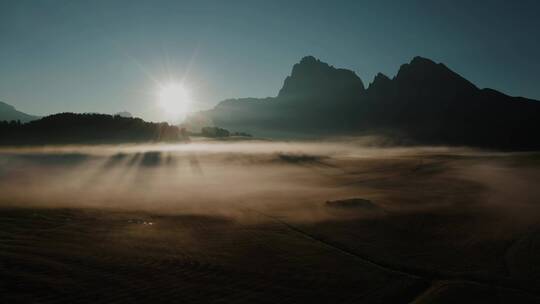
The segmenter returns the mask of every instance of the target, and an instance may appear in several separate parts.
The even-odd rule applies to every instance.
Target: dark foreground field
[[[174,146],[122,146],[3,149],[0,154],[0,302],[5,303],[131,303],[135,302],[218,303],[540,303],[540,157],[536,154],[514,154],[442,148],[390,149],[364,148],[354,143],[251,143],[197,143]],[[341,201],[358,197],[365,200]]]

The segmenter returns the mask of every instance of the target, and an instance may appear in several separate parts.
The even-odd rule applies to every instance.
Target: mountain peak
[[[320,63],[321,61],[313,56],[309,55],[304,57],[300,60],[300,64],[313,64]]]
[[[412,65],[437,65],[433,60],[423,57],[419,56],[415,56],[410,62],[409,64]]]
[[[403,64],[400,68],[395,78],[396,81],[402,86],[406,87],[433,91],[443,95],[449,93],[453,95],[458,94],[462,94],[477,90],[479,89],[473,84],[441,63],[437,63],[427,58],[416,56],[407,64]]]
[[[388,85],[391,84],[392,80],[389,77],[382,73],[378,73],[374,78],[374,79],[370,85],[369,84],[368,90],[378,90],[379,88],[383,89],[387,88]]]
[[[365,90],[363,82],[354,72],[349,70],[336,68],[312,56],[306,56],[301,59],[300,62],[294,65],[290,76],[285,79],[284,84],[277,97],[296,98],[304,99],[307,98],[314,98],[318,99],[345,95],[357,95]]]

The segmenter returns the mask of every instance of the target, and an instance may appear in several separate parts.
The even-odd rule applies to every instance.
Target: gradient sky
[[[195,100],[194,109],[206,109],[226,98],[275,96],[294,63],[306,55],[313,55],[335,66],[352,69],[368,84],[378,71],[393,77],[401,64],[418,55],[440,61],[481,87],[491,87],[508,94],[540,99],[540,1],[448,1],[444,0],[406,1],[257,1],[146,1],[0,0],[0,100],[12,104],[24,112],[42,115],[64,111],[113,113],[124,110],[149,120],[162,120],[165,116],[156,104],[157,83],[172,79],[183,79],[192,89]]]

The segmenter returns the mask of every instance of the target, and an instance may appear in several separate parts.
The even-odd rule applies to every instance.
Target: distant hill
[[[27,122],[38,119],[40,117],[31,115],[21,112],[17,110],[13,106],[6,103],[0,101],[0,121],[14,121]]]
[[[184,140],[185,136],[178,127],[169,125],[165,123],[154,123],[146,122],[139,118],[130,118],[101,114],[88,114],[60,113],[26,123],[6,122],[0,122],[0,145],[33,145],[56,144],[83,144],[106,143],[148,142],[163,141],[179,141]]]
[[[540,102],[520,97],[511,97],[491,89],[480,89],[444,65],[421,57],[416,57],[409,63],[401,66],[396,76],[391,78],[379,73],[366,89],[361,79],[352,71],[335,68],[309,55],[293,66],[291,75],[286,78],[283,86],[276,97],[232,99],[220,102],[215,108],[194,114],[185,122],[189,125],[190,121],[212,121],[214,125],[232,130],[242,130],[258,136],[291,137],[312,137],[342,135],[380,134],[389,136],[395,139],[420,144],[462,145],[515,150],[525,150],[540,149],[538,137],[540,130]]]

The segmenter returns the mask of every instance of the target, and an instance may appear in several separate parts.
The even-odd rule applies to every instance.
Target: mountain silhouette
[[[187,119],[187,125],[191,121],[211,121],[216,125],[233,131],[242,130],[258,136],[283,137],[314,137],[340,135],[355,135],[376,134],[389,136],[403,141],[421,144],[460,145],[517,150],[540,149],[540,141],[535,139],[540,129],[540,102],[520,97],[511,97],[491,89],[481,89],[443,64],[421,57],[415,57],[408,63],[401,66],[395,77],[391,78],[381,73],[377,74],[366,90],[363,82],[353,71],[335,68],[309,55],[293,66],[291,74],[285,80],[283,86],[276,97],[231,99],[220,102],[215,108],[197,113]]]
[[[365,88],[361,79],[353,71],[333,67],[309,55],[293,66],[291,75],[286,78],[278,96],[260,99],[252,98],[231,99],[220,102],[214,109],[197,113],[188,118],[186,123],[196,125],[198,121],[212,121],[215,125],[234,131],[245,131],[258,136],[283,137],[303,137],[317,135],[331,135],[345,131],[353,132],[355,116],[350,114],[358,108],[358,101],[365,93]]]
[[[306,56],[299,63],[294,65],[290,76],[285,79],[283,86],[279,92],[278,98],[287,99],[299,102],[304,101],[311,102],[319,100],[326,100],[330,98],[340,99],[358,96],[365,91],[364,85],[362,81],[354,72],[344,69],[337,69],[311,56]]]
[[[27,122],[38,119],[40,118],[37,116],[30,115],[19,111],[14,107],[13,106],[6,103],[0,101],[0,121],[14,121]]]
[[[535,138],[540,128],[538,122],[540,118],[540,102],[519,97],[511,97],[491,89],[480,89],[470,82],[444,65],[421,57],[416,57],[408,64],[402,65],[394,79],[376,77],[360,101],[368,106],[370,110],[364,115],[369,124],[362,127],[378,127],[400,133],[421,143],[462,145],[509,149],[539,149],[540,143]]]

